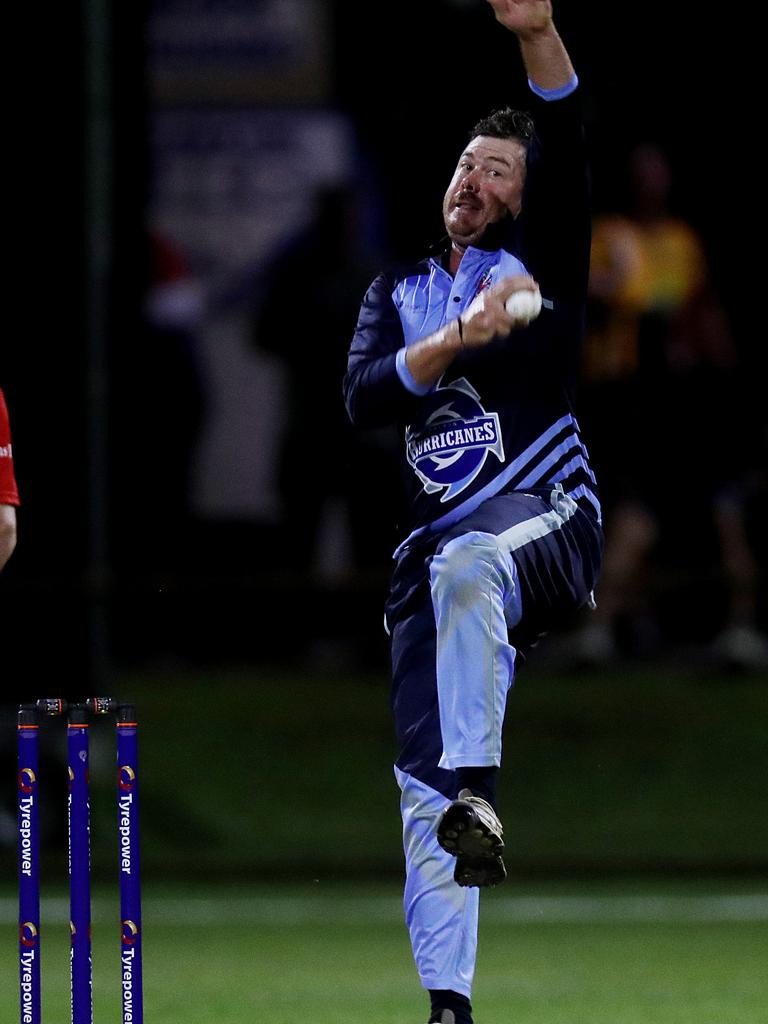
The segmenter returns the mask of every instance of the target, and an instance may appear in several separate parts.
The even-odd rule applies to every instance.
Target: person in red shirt
[[[0,387],[0,571],[5,566],[16,545],[16,508],[20,503],[18,490],[14,473],[10,427],[8,412],[2,389]]]

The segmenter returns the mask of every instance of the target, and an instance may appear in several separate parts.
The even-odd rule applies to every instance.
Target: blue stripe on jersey
[[[566,494],[574,499],[583,498],[591,504],[599,522],[602,522],[600,503],[593,489],[588,486],[590,481],[596,488],[596,478],[588,463],[588,454],[586,448],[578,435],[570,433],[564,441],[553,449],[549,456],[537,464],[531,472],[522,479],[514,482],[515,488],[519,490],[556,483],[562,484]],[[550,472],[562,458],[573,453],[572,458],[562,464],[556,472]],[[579,429],[575,419],[573,424]]]
[[[559,472],[558,481],[563,479],[571,472],[575,472],[579,467],[584,470],[594,484],[595,478],[585,459],[586,454],[578,436],[574,434],[569,434],[566,441],[555,447],[546,458],[539,462],[529,474],[515,483],[516,488],[521,490],[554,481],[547,473],[566,455],[574,453],[574,457],[562,466]]]
[[[595,511],[598,523],[602,523],[601,505],[598,499],[592,489],[583,484],[575,488],[568,490],[566,493],[575,500],[579,501],[579,498],[584,498],[591,504]]]

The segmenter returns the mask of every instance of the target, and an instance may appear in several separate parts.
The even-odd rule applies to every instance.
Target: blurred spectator
[[[341,391],[349,342],[354,332],[361,300],[373,276],[374,258],[363,234],[361,201],[355,186],[326,187],[317,193],[311,222],[275,257],[263,286],[263,297],[254,319],[254,345],[278,359],[287,371],[286,425],[278,461],[278,487],[281,501],[284,538],[281,548],[282,566],[307,575],[328,558],[319,549],[323,521],[333,500],[341,503],[351,544],[351,559],[355,572],[388,572],[395,544],[396,496],[399,492],[398,463],[390,433],[353,431],[346,414]]]
[[[137,322],[118,325],[120,339],[113,373],[115,408],[113,423],[114,508],[116,517],[116,563],[130,573],[176,570],[190,567],[189,532],[192,520],[192,473],[206,407],[205,381],[200,363],[199,334],[204,308],[202,287],[174,242],[156,232],[146,232],[141,260],[142,313]],[[146,495],[152,501],[152,517],[133,514]]]
[[[597,217],[594,224],[588,336],[585,348],[582,405],[604,505],[606,534],[605,564],[597,595],[598,609],[578,637],[582,662],[602,662],[620,653],[636,653],[653,647],[660,639],[647,573],[654,557],[713,585],[706,599],[711,609],[717,606],[719,589],[724,591],[720,634],[713,643],[717,656],[727,663],[748,666],[768,665],[768,644],[757,624],[759,566],[751,545],[748,512],[758,477],[756,425],[747,421],[740,367],[729,321],[714,287],[703,243],[693,227],[670,210],[671,169],[665,152],[654,144],[639,144],[628,161],[628,193],[623,211]]]
[[[16,526],[16,508],[19,504],[19,495],[14,472],[10,425],[7,407],[2,389],[0,387],[0,570],[4,567],[15,549],[17,533]]]

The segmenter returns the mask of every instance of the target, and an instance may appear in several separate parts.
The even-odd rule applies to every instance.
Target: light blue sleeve
[[[574,92],[579,83],[578,77],[575,73],[570,81],[564,85],[555,89],[544,89],[537,85],[534,81],[529,78],[528,83],[531,90],[538,96],[546,101],[552,101],[562,99]]]

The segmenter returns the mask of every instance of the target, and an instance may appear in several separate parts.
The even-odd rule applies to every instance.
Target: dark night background
[[[153,452],[144,447],[140,425],[149,403],[164,401],[153,385],[157,370],[152,357],[135,344],[147,271],[142,223],[147,199],[149,91],[146,80],[145,17],[150,5],[106,3],[49,11],[21,108],[12,113],[14,165],[7,213],[12,222],[23,218],[16,251],[0,377],[9,405],[20,494],[19,546],[2,579],[4,686],[16,691],[55,689],[49,679],[102,677],[112,660],[170,656],[242,660],[280,653],[275,633],[291,600],[291,587],[269,575],[269,538],[261,524],[236,524],[229,533],[189,517],[178,534],[178,574],[166,574],[164,594],[152,561],[154,523],[163,514],[152,497]],[[719,287],[733,320],[746,378],[754,384],[743,400],[763,406],[764,330],[751,297],[759,292],[746,240],[755,231],[757,194],[751,183],[752,89],[743,58],[724,40],[722,27],[691,3],[653,7],[595,1],[556,5],[557,20],[585,87],[596,204],[609,202],[623,154],[633,140],[652,137],[667,146],[677,175],[677,207],[702,231]],[[525,87],[510,56],[510,42],[481,4],[396,0],[382,9],[338,0],[332,7],[332,106],[351,115],[366,159],[378,170],[393,253],[416,255],[440,232],[440,200],[468,124],[497,103],[524,101]],[[351,604],[378,619],[379,579]],[[94,182],[107,175],[111,197],[107,209],[94,209]],[[92,164],[93,136],[106,138],[107,162]],[[348,599],[332,605],[332,621],[351,613]],[[93,96],[94,59],[106,93]],[[206,642],[189,638],[205,622]],[[261,634],[248,625],[256,614],[265,626]],[[95,422],[93,406],[107,412]],[[99,234],[99,217],[110,227]]]
[[[269,360],[246,333],[223,375],[238,378],[231,392],[181,354],[184,338],[148,330],[146,307],[153,271],[147,228],[162,157],[183,167],[163,199],[196,242],[201,276],[227,264],[229,234],[255,249],[260,299],[274,253],[262,242],[286,211],[269,203],[318,178],[287,162],[302,113],[351,126],[371,205],[377,248],[353,261],[354,280],[332,276],[342,232],[319,250],[317,283],[289,303],[292,323],[325,324],[371,256],[420,257],[442,231],[441,202],[468,128],[493,108],[527,100],[514,45],[481,0],[326,0],[83,0],[5,13],[10,88],[4,110],[8,266],[0,381],[9,408],[19,493],[17,549],[0,575],[0,892],[7,937],[15,934],[17,707],[31,698],[107,694],[135,703],[139,717],[146,1000],[159,1024],[181,1020],[380,1020],[397,997],[402,1020],[417,1020],[420,998],[401,920],[403,862],[383,608],[398,508],[384,446],[344,450],[345,483],[376,523],[360,560],[332,544],[321,572],[289,515],[212,514],[199,492],[261,498],[265,476],[248,471],[278,447],[272,413],[285,405]],[[662,634],[653,650],[598,666],[579,663],[570,630],[549,636],[517,677],[507,713],[499,794],[509,879],[484,926],[477,1020],[763,1021],[766,905],[768,671],[717,662],[709,646],[724,618],[726,581],[701,526],[702,486],[682,468],[673,501],[686,555],[655,567],[650,592]],[[615,207],[626,155],[642,139],[660,142],[673,164],[675,209],[700,231],[738,348],[740,385],[696,414],[718,424],[735,408],[753,425],[752,437],[732,455],[764,481],[749,512],[760,576],[760,629],[768,635],[768,407],[764,395],[768,369],[762,308],[761,58],[750,12],[683,1],[663,4],[557,0],[554,14],[583,84],[596,212]],[[213,173],[218,155],[195,150],[237,106],[209,95],[201,74],[188,120],[160,117],[151,43],[157,9],[207,57],[221,40],[217,19],[250,22],[252,38],[225,38],[234,55],[280,44],[282,23],[309,49],[301,28],[324,12],[331,18],[318,95],[247,98],[229,122],[256,144],[230,143],[237,208]],[[106,720],[91,728],[91,865],[95,886],[95,1017],[117,996],[115,915],[114,746]],[[42,897],[64,893],[67,868],[66,729],[55,719],[41,722]],[[324,444],[331,415],[315,393],[284,426],[299,425],[311,442],[298,448],[302,473],[317,481],[343,445]],[[67,1016],[70,933],[64,898],[45,938],[45,1005]],[[241,404],[218,436],[217,456],[257,453],[261,459],[204,460],[199,429],[234,396]],[[348,338],[326,328],[330,357],[313,363],[341,405],[341,376]],[[237,339],[230,310],[209,305],[203,318],[208,348]],[[0,1007],[18,1006],[9,943]],[[199,188],[200,206],[221,200],[218,218],[197,214],[197,158],[210,180]],[[186,476],[197,470],[198,491],[193,502]],[[340,291],[323,305],[324,280]]]

